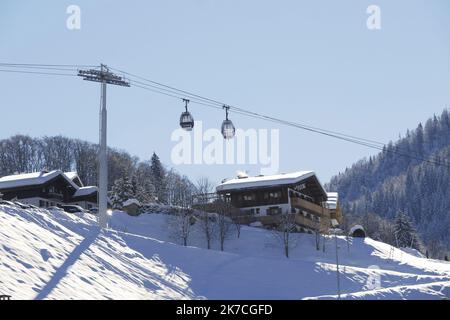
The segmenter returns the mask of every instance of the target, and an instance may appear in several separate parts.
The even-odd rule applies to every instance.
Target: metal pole
[[[337,285],[338,295],[338,299],[341,299],[340,281],[339,263],[338,252],[338,244],[337,239],[336,230],[334,230],[335,241],[336,257],[336,262],[337,280]]]
[[[106,97],[106,81],[102,81],[101,86],[101,97],[100,120],[99,147],[99,180],[98,201],[98,205],[99,223],[101,228],[107,228],[107,183],[108,179],[107,164],[107,120]],[[102,72],[106,71],[104,66],[102,63],[101,68]]]
[[[114,73],[110,72],[106,65],[102,64],[101,65],[100,71],[96,69],[84,70],[79,70],[78,76],[83,77],[83,80],[91,81],[101,83],[101,102],[99,116],[99,142],[98,165],[98,221],[101,228],[106,228],[108,224],[107,205],[107,191],[108,175],[107,152],[107,120],[106,97],[106,85],[109,84],[129,87],[131,85],[123,77],[115,75]]]

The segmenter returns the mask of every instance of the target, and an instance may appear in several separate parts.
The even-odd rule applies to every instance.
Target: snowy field
[[[70,214],[58,211],[36,210],[23,210],[0,205],[0,294],[9,294],[14,299],[337,299],[337,294],[334,239],[330,238],[326,243],[325,252],[314,250],[314,235],[300,234],[289,259],[285,258],[281,248],[270,231],[251,227],[242,227],[240,239],[233,235],[225,243],[225,253],[218,250],[219,245],[217,239],[213,244],[213,250],[205,250],[205,240],[195,227],[187,248],[182,246],[168,232],[167,214],[148,214],[132,217],[120,212],[114,212],[111,218],[112,230],[100,231],[96,226],[94,216],[87,214]],[[338,238],[341,278],[342,299],[450,299],[450,263],[426,259],[414,252],[406,252],[370,239],[354,239],[348,244],[344,238]]]

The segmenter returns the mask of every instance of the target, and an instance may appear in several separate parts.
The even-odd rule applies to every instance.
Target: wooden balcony
[[[297,225],[313,230],[319,230],[325,233],[327,232],[330,220],[326,218],[321,220],[320,222],[316,220],[308,218],[302,215],[303,214],[288,214],[294,216],[294,220]],[[249,216],[251,215],[246,216],[242,216],[234,217],[236,221],[242,224],[249,224],[256,221],[262,222],[261,223],[266,226],[273,226],[279,224],[280,215],[268,216],[267,215],[263,216]]]
[[[292,197],[290,198],[291,206],[292,206],[301,210],[304,210],[308,212],[318,216],[322,218],[329,218],[330,216],[330,210],[326,208],[324,208],[314,203],[300,198]]]
[[[295,222],[299,225],[313,230],[320,229],[320,226],[321,222],[319,222],[316,220],[309,219],[304,216],[301,214],[295,214]]]
[[[339,223],[342,223],[343,217],[342,212],[339,206],[335,209],[330,210],[330,215],[332,219],[336,219]]]

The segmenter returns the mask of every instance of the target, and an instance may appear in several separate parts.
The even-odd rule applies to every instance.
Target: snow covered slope
[[[189,248],[178,245],[168,232],[167,215],[159,214],[149,214],[133,217],[116,211],[111,218],[112,230],[100,231],[96,226],[94,217],[88,214],[69,214],[57,211],[37,210],[23,210],[0,205],[0,294],[9,294],[14,299],[254,299],[291,299],[314,298],[333,299],[337,297],[334,240],[330,238],[326,243],[325,252],[314,250],[314,236],[303,234],[299,236],[296,247],[291,250],[291,258],[286,259],[271,232],[259,228],[243,227],[240,239],[233,235],[225,244],[225,252],[218,251],[216,242],[212,251],[204,249],[204,241],[198,230],[193,230]],[[356,299],[438,299],[450,297],[450,264],[426,259],[412,255],[371,239],[353,239],[348,246],[344,238],[338,238],[341,268],[341,290],[343,298]],[[375,289],[370,284],[373,279],[379,279],[380,286]]]

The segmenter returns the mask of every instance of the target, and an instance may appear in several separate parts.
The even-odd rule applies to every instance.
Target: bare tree
[[[213,183],[206,177],[202,177],[197,180],[197,204],[200,209],[198,216],[199,221],[201,229],[205,237],[207,244],[207,248],[211,250],[211,243],[214,236],[216,223],[214,215],[208,213],[207,208],[209,204],[209,195],[213,189]]]
[[[193,210],[191,209],[184,208],[179,210],[179,211],[168,217],[168,225],[172,236],[177,240],[181,240],[184,246],[187,246],[188,240],[191,230],[191,228],[195,221],[193,215]]]
[[[227,239],[231,232],[232,220],[231,222],[230,218],[223,214],[219,214],[218,216],[217,223],[218,228],[221,251],[225,250],[224,249],[224,243],[226,239]]]
[[[194,212],[191,208],[192,194],[192,185],[186,177],[182,177],[178,175],[175,175],[176,179],[176,183],[172,186],[176,191],[175,197],[177,205],[181,207],[181,209],[178,209],[173,216],[170,221],[170,226],[174,235],[178,238],[182,240],[184,246],[187,246],[188,238],[190,234],[191,227],[195,222]]]
[[[230,202],[229,207],[229,211],[228,216],[230,217],[231,221],[231,222],[236,230],[237,238],[240,238],[241,230],[241,226],[242,226],[239,218],[241,214],[239,209],[233,207]]]
[[[325,235],[327,231],[329,224],[329,220],[321,217],[313,216],[315,221],[314,223],[315,227],[314,231],[315,237],[315,246],[317,251],[321,250],[320,249],[321,239],[322,241],[322,251],[325,252],[325,245],[326,239]]]
[[[71,139],[61,136],[56,136],[52,137],[44,137],[43,142],[44,146],[43,155],[45,162],[46,167],[50,170],[58,169],[64,171],[70,171],[72,167],[73,151],[73,143]]]
[[[230,235],[232,230],[231,229],[233,222],[230,217],[232,208],[230,203],[225,200],[220,200],[216,202],[215,206],[218,214],[217,219],[217,229],[219,237],[221,249],[222,252],[224,249],[224,245],[225,241]]]
[[[350,246],[351,238],[349,233],[350,227],[350,219],[349,219],[345,216],[344,216],[340,225],[340,227],[342,230],[344,232],[347,246],[347,252],[350,252]]]
[[[287,213],[279,214],[276,228],[273,229],[273,234],[277,242],[281,243],[286,257],[289,258],[290,248],[296,244],[295,241],[297,239],[293,239],[292,234],[297,231],[297,225],[295,221],[295,215]]]
[[[321,250],[320,249],[320,242],[321,236],[320,232],[318,228],[316,228],[314,232],[315,236],[315,246],[317,251]]]
[[[198,215],[197,214],[199,221],[200,228],[204,235],[207,243],[207,249],[211,249],[211,244],[215,234],[216,224],[216,215],[204,211],[200,211]]]
[[[208,202],[208,195],[213,191],[214,187],[212,182],[206,177],[202,177],[197,180],[197,186],[196,184],[197,189],[197,193],[198,201],[202,204],[207,204]]]
[[[241,226],[242,226],[239,220],[235,217],[232,219],[232,223],[234,224],[236,230],[237,238],[240,238],[241,230]]]
[[[441,241],[437,240],[431,240],[428,244],[428,249],[429,257],[433,259],[438,259],[445,260],[445,257],[448,257],[448,250],[444,244]]]
[[[167,191],[167,203],[171,205],[178,206],[191,206],[193,196],[196,192],[196,188],[194,184],[185,176],[178,174],[173,168],[167,172],[165,180],[165,184]]]
[[[73,141],[73,154],[76,172],[85,185],[96,185],[98,181],[97,170],[97,160],[98,150],[97,145],[84,141],[78,140]]]

